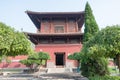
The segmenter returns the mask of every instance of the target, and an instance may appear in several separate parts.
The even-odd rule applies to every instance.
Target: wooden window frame
[[[54,32],[57,33],[64,33],[65,32],[65,28],[64,25],[55,25],[54,28]],[[59,30],[60,28],[61,26],[61,30]],[[56,28],[59,27],[58,29]],[[63,29],[63,30],[62,31],[62,29]]]

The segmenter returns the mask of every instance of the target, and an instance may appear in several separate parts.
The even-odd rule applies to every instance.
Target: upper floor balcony
[[[26,11],[26,12],[32,21],[35,25],[37,29],[37,32],[40,33],[70,33],[77,32],[81,32],[81,29],[83,25],[84,21],[84,11],[78,12],[38,12]]]
[[[65,19],[59,20],[61,19],[55,19],[57,20],[52,20],[48,21],[50,20],[45,20],[41,21],[40,27],[37,32],[40,33],[68,33],[81,32],[81,30],[82,26],[81,28],[79,24],[78,26],[78,22],[74,19],[71,19],[67,20],[69,19]]]

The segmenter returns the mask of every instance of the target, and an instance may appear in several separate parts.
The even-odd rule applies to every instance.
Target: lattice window
[[[64,33],[64,26],[55,26],[54,28],[54,32],[57,33]]]

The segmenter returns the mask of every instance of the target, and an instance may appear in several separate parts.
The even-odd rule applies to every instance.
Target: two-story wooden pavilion
[[[84,19],[84,12],[38,12],[26,11],[26,12],[36,27],[37,29],[37,33],[27,33],[27,36],[28,34],[30,40],[35,44],[35,51],[40,52],[38,51],[48,52],[50,56],[51,59],[47,61],[47,67],[75,67],[77,65],[75,61],[67,59],[67,56],[74,53],[74,52],[78,52],[80,51],[82,47],[82,43],[83,33],[81,31],[82,25],[83,27]]]

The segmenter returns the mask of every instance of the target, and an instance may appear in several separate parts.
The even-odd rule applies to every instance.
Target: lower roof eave
[[[73,35],[77,36],[76,35],[80,36],[81,34],[81,37],[84,33],[79,32],[71,33],[34,33],[24,32],[26,35],[31,36],[75,36]]]

